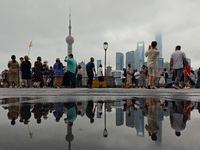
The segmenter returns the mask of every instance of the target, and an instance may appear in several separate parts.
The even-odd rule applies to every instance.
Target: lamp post
[[[108,47],[108,43],[106,42],[104,42],[103,45],[103,47],[105,51],[105,77],[106,75],[106,51]]]

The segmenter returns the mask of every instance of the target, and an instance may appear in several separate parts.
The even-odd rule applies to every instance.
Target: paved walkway
[[[115,100],[128,98],[135,97],[152,97],[161,98],[183,100],[191,100],[200,101],[200,89],[183,89],[179,90],[171,89],[150,89],[152,90],[146,89],[136,89],[132,88],[128,89],[116,88],[100,88],[102,89],[96,88],[91,89],[83,88],[77,88],[73,89],[67,88],[58,89],[50,88],[30,88],[26,89],[26,88],[21,89],[9,88],[3,89],[5,88],[1,88],[0,91],[0,98],[17,97],[37,97],[48,100],[52,100],[55,101],[55,99],[64,100]]]

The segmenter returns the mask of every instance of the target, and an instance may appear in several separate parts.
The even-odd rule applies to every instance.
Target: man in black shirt
[[[197,81],[195,85],[195,88],[199,88],[200,86],[199,87],[200,77],[200,67],[197,73],[198,77]]]

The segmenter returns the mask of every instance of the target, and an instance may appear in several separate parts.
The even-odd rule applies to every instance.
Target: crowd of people
[[[77,64],[76,60],[74,58],[73,54],[69,54],[71,55],[65,57],[64,61],[68,65],[63,65],[60,60],[60,58],[56,58],[55,64],[49,67],[48,63],[45,59],[42,64],[42,59],[39,55],[33,66],[29,60],[29,56],[20,57],[19,62],[16,60],[16,56],[12,54],[11,59],[8,63],[8,70],[6,69],[1,73],[0,77],[1,87],[8,88],[14,88],[22,87],[20,88],[28,87],[26,88],[33,87],[43,88],[50,87],[60,88],[63,87],[69,87],[73,88],[78,87],[82,87],[82,77],[83,71],[82,66]],[[157,46],[157,42],[153,41],[144,55],[147,57],[147,66],[143,65],[141,69],[139,70],[131,68],[131,64],[128,64],[128,68],[125,68],[121,71],[122,87],[131,88],[129,87],[155,89],[159,87],[172,87],[177,89],[188,88],[199,88],[200,76],[200,67],[199,69],[197,82],[195,71],[191,70],[191,66],[187,62],[185,53],[181,51],[181,46],[176,46],[175,51],[171,55],[169,69],[170,67],[170,74],[172,74],[172,81],[169,82],[168,79],[169,74],[165,67],[162,72],[158,72],[158,64],[157,59],[159,55],[159,51],[156,46]],[[98,78],[99,84],[100,89],[103,85],[104,79],[102,65],[101,63],[99,66],[96,74],[94,59],[92,56],[86,66],[86,70],[88,77],[87,87],[92,89],[94,76],[95,74]]]

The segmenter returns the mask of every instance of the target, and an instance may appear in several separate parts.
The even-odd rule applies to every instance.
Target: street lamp
[[[103,47],[105,51],[105,77],[106,75],[106,51],[108,47],[108,43],[106,42],[104,42],[103,45]]]

